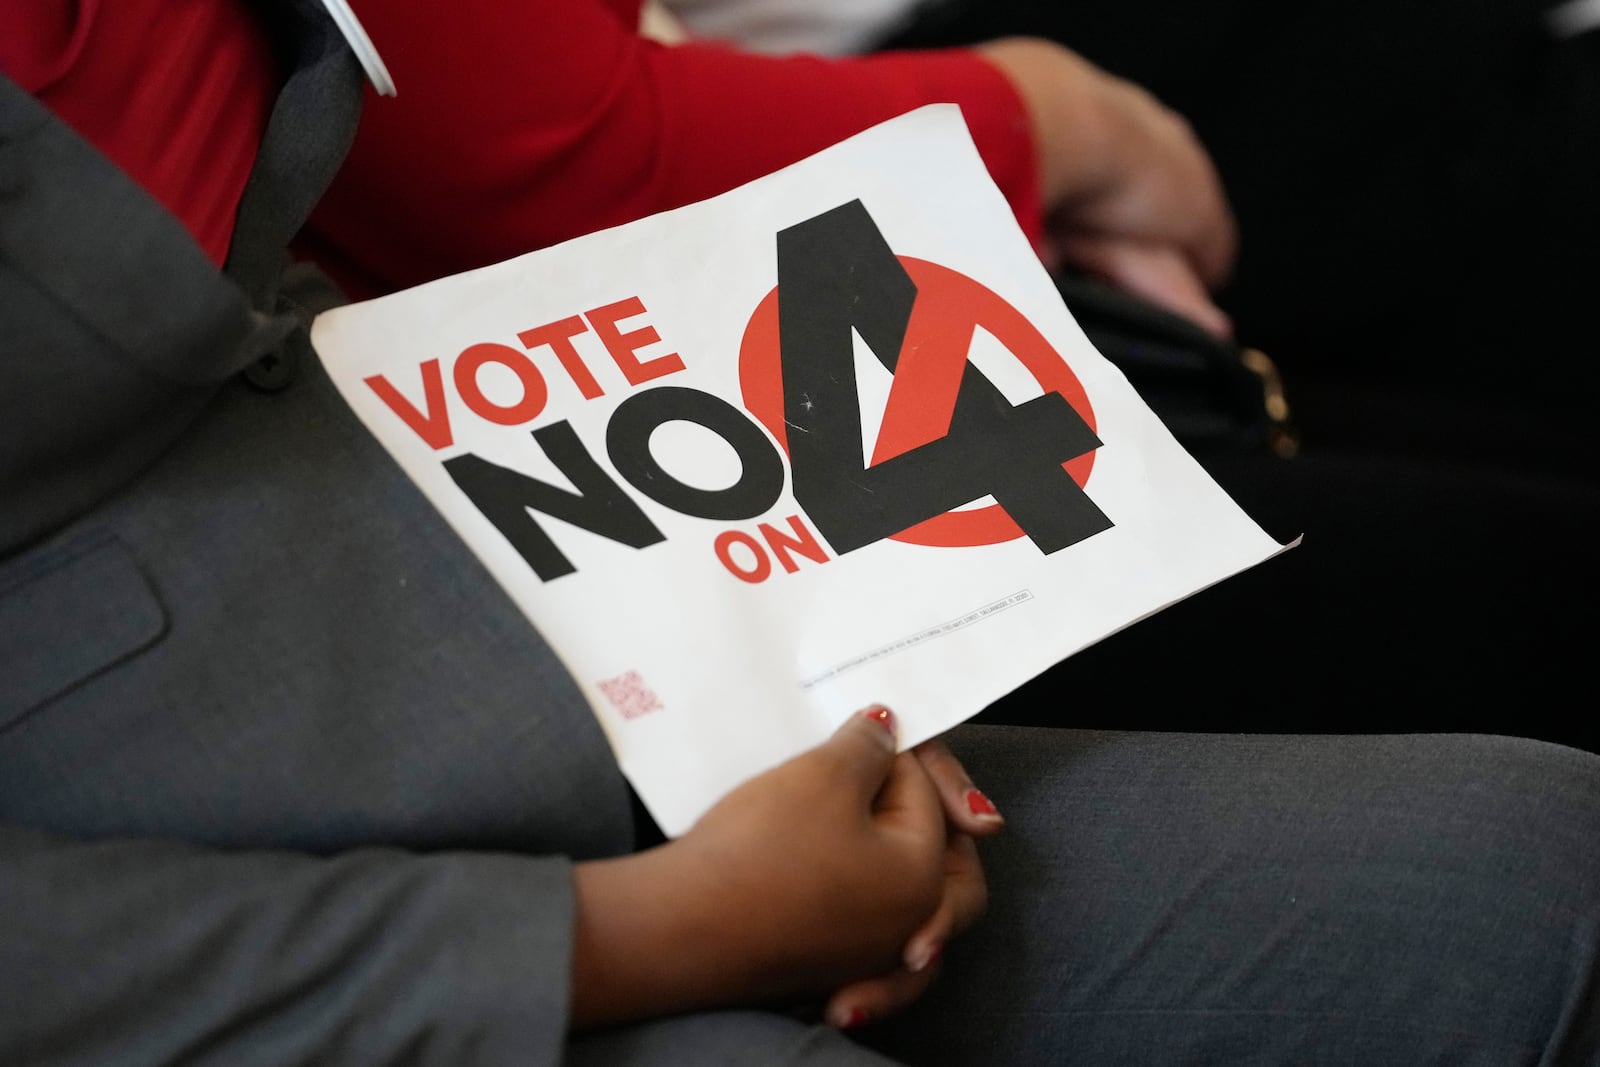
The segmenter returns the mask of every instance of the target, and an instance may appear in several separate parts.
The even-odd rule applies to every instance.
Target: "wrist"
[[[1011,83],[1023,103],[1032,133],[1041,191],[1047,214],[1070,202],[1094,195],[1114,181],[1114,128],[1105,99],[1109,77],[1070,50],[1048,40],[1020,37],[999,39],[976,46],[974,52],[997,68]]]
[[[575,904],[570,1024],[575,1029],[730,1004],[738,994],[741,978],[733,966],[738,956],[726,949],[718,917],[719,908],[699,870],[685,860],[681,843],[671,842],[628,856],[577,863],[573,868]]]

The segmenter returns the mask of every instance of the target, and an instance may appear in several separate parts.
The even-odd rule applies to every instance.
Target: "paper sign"
[[[850,713],[878,701],[896,710],[906,746],[943,732],[1061,659],[1131,623],[1282,550],[1195,463],[1077,326],[979,158],[957,107],[939,104],[908,113],[725,195],[386,297],[327,311],[314,322],[313,343],[345,399],[503,586],[580,683],[624,770],[665,832],[676,836],[737,783],[823,740]]]

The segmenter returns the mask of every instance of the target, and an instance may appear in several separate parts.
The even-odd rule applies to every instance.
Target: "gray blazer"
[[[286,246],[345,152],[360,103],[360,71],[316,3],[277,7],[297,46],[240,214],[228,271],[218,273],[172,217],[14,83],[0,79],[0,1063],[356,1063],[543,1064],[561,1059],[570,961],[570,859],[617,853],[632,846],[630,796],[594,719],[555,656],[336,396],[304,342],[308,313],[339,299],[325,283],[283,271]]]

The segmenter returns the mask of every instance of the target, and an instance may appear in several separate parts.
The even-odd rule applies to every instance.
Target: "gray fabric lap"
[[[584,1035],[569,1042],[565,1067],[639,1067],[663,1064],[692,1064],[696,1067],[821,1067],[889,1067],[892,1061],[855,1043],[838,1031],[819,1023],[808,1023],[776,1013],[732,1011],[687,1015],[643,1025],[619,1027]]]
[[[950,946],[940,983],[914,1010],[863,1035],[873,1045],[910,1063],[1593,1063],[1600,1052],[1600,1013],[1594,1004],[1600,946],[1600,869],[1591,844],[1600,837],[1600,757],[1540,742],[1488,736],[1342,737],[1134,734],[969,727],[955,730],[950,743],[1008,818],[1008,830],[982,847],[991,887],[991,911],[978,926]]]

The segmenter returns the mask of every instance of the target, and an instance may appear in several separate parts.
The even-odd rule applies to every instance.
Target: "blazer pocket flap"
[[[160,640],[169,625],[164,607],[126,546],[115,538],[103,536],[92,541],[73,544],[29,561],[21,573],[0,574],[0,730],[48,701]]]

